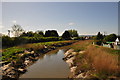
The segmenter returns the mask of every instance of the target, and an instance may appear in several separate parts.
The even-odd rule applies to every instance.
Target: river
[[[56,52],[48,53],[42,56],[41,57],[41,58],[32,65],[27,68],[28,71],[24,74],[20,76],[22,77],[19,78],[67,78],[70,72],[68,71],[70,71],[69,68],[68,64],[63,60],[62,59],[64,56],[64,52],[66,52],[62,49],[61,49]]]

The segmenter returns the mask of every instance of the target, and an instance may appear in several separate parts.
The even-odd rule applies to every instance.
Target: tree
[[[27,35],[28,34],[24,32],[19,36],[22,37],[26,37]]]
[[[102,40],[103,38],[103,36],[99,31],[95,39],[98,40]]]
[[[14,24],[12,27],[12,31],[11,32],[13,33],[14,37],[17,37],[21,35],[24,31],[20,25]]]
[[[67,31],[66,31],[62,34],[62,38],[65,39],[70,39],[70,33]]]
[[[2,47],[10,47],[14,45],[13,42],[12,38],[11,38],[8,36],[2,36]]]
[[[35,34],[31,31],[29,31],[26,33],[28,37],[33,37],[34,35]]]
[[[97,45],[101,45],[103,41],[104,36],[99,32],[98,33],[96,37],[94,37],[95,42]]]
[[[107,36],[104,38],[104,41],[108,41],[113,42],[115,41],[117,37],[116,34],[111,34]]]
[[[68,30],[68,32],[69,32],[71,37],[78,37],[78,35],[77,30]]]
[[[59,37],[59,36],[56,30],[49,30],[45,32],[45,37]]]
[[[39,30],[35,32],[34,37],[43,37],[44,35],[43,31],[39,31]]]

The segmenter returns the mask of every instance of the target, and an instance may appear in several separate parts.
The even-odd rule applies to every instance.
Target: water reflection
[[[62,59],[64,56],[64,50],[57,50],[55,51],[54,51],[50,53],[48,53],[44,55],[42,55],[38,61],[29,67],[28,68],[28,72],[27,72],[20,77],[23,78],[67,78],[69,74],[69,67]]]

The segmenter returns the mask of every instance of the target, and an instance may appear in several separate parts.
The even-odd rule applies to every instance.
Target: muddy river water
[[[24,74],[20,76],[22,77],[19,78],[67,78],[70,72],[68,71],[70,71],[69,68],[68,64],[63,60],[61,59],[64,58],[64,50],[62,49],[58,50],[57,52],[53,52],[49,54],[49,53],[44,55],[37,61],[32,65],[27,68],[28,71]]]

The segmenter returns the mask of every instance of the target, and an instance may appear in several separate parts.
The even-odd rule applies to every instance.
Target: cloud
[[[76,24],[73,22],[68,23],[69,26],[72,26]]]
[[[0,23],[0,29],[4,28],[5,27],[1,24],[3,23]]]
[[[0,29],[3,28],[2,24],[1,26],[0,24]]]
[[[15,24],[16,24],[16,20],[13,20],[12,23]]]

